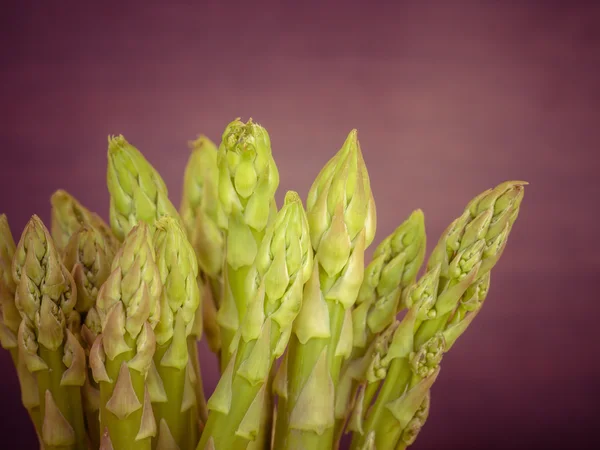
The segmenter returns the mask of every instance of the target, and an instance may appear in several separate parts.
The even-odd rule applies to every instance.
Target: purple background
[[[586,448],[600,397],[596,326],[599,311],[596,277],[600,264],[597,242],[600,92],[600,11],[594,3],[540,2],[388,2],[390,6],[306,0],[302,2],[198,2],[182,5],[91,2],[85,7],[73,2],[4,2],[0,16],[1,57],[0,86],[0,211],[7,213],[16,238],[32,213],[49,219],[49,197],[56,188],[65,188],[107,218],[108,196],[105,184],[106,135],[122,133],[163,173],[174,202],[179,203],[183,170],[188,156],[187,141],[204,132],[217,141],[226,124],[237,116],[252,117],[269,130],[281,177],[279,202],[287,189],[297,189],[304,198],[321,165],[339,148],[350,129],[357,127],[378,207],[378,241],[418,206],[425,211],[430,246],[473,195],[506,179],[525,179],[531,183],[505,254],[494,272],[492,290],[482,314],[444,361],[442,373],[433,390],[432,413],[414,449]],[[0,438],[24,449],[35,449],[35,439],[19,397],[18,386],[7,352],[0,352],[1,387]],[[213,358],[202,345],[206,390],[211,392],[217,380]]]

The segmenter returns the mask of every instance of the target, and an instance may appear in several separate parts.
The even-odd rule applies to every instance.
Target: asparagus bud
[[[77,300],[76,286],[72,277],[63,264],[49,232],[37,216],[33,216],[27,225],[16,248],[12,267],[13,279],[16,284],[15,303],[22,317],[18,332],[19,351],[28,370],[36,375],[40,400],[42,424],[41,436],[46,449],[58,448],[83,449],[87,447],[83,418],[80,389],[86,378],[85,353],[77,340],[67,328],[67,324]]]
[[[219,182],[219,196],[221,207],[227,218],[225,233],[226,245],[223,299],[216,319],[221,328],[222,351],[220,367],[224,370],[231,356],[231,344],[236,331],[242,322],[250,299],[245,288],[248,273],[254,262],[261,242],[270,219],[271,212],[274,207],[274,195],[279,183],[279,174],[271,153],[271,147],[269,135],[265,129],[250,120],[245,124],[238,119],[229,124],[222,136],[222,141],[218,152]]]
[[[90,353],[90,362],[95,380],[100,386],[100,429],[105,431],[114,449],[151,449],[151,437],[155,437],[157,427],[154,417],[146,378],[151,367],[156,344],[154,329],[159,320],[161,311],[159,301],[162,287],[149,227],[141,221],[129,233],[114,259],[110,276],[102,286],[98,295],[96,309],[102,325],[102,332],[96,339]]]
[[[109,137],[107,182],[110,195],[110,222],[114,233],[121,242],[134,226],[140,221],[152,226],[158,218],[167,215],[178,218],[178,214],[175,208],[169,200],[167,187],[158,173],[137,149],[126,141],[122,135],[114,137]]]
[[[284,352],[292,331],[292,324],[302,305],[303,287],[313,272],[313,257],[307,220],[298,193],[288,192],[283,206],[267,230],[249,274],[247,286],[251,298],[243,323],[232,344],[234,355],[208,404],[211,412],[198,449],[202,449],[212,438],[215,449],[246,449],[249,442],[258,442],[263,426],[261,422],[264,410],[271,407],[266,402],[271,394],[266,388],[273,363]],[[309,391],[302,403],[314,401],[314,391]]]

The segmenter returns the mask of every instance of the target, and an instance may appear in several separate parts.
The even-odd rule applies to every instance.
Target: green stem
[[[198,352],[197,342],[195,336],[189,336],[187,340],[188,350],[188,354],[193,368],[196,375],[196,380],[195,387],[197,402],[197,413],[202,423],[206,423],[208,416],[208,412],[206,404],[206,400],[203,387],[203,383]],[[193,419],[197,421],[197,418]]]
[[[39,354],[48,366],[48,370],[39,371],[37,375],[41,409],[40,416],[42,419],[45,415],[46,408],[45,401],[45,394],[48,390],[52,395],[53,399],[61,413],[71,426],[75,434],[75,445],[68,448],[80,450],[87,450],[87,441],[84,423],[84,417],[81,399],[80,387],[76,386],[61,386],[61,380],[66,368],[62,360],[64,352],[62,344],[58,349],[53,351],[46,348],[40,344],[39,347]],[[56,447],[44,445],[46,450],[66,450],[65,447]]]
[[[101,411],[100,415],[101,421],[101,430],[108,429],[109,434],[114,450],[151,450],[151,437],[136,441],[136,436],[139,430],[141,422],[143,407],[132,413],[124,419],[120,419],[111,412],[106,409],[106,405],[112,396],[122,363],[130,361],[135,355],[135,341],[126,333],[125,338],[127,343],[132,350],[122,353],[113,360],[107,358],[105,362],[106,372],[113,382],[100,382]],[[136,370],[129,369],[134,391],[139,401],[143,404],[144,399],[145,381],[145,376]]]

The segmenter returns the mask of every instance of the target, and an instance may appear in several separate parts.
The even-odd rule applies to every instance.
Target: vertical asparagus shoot
[[[80,389],[86,378],[86,364],[84,350],[68,326],[79,322],[79,315],[74,309],[77,299],[76,285],[71,275],[63,264],[47,229],[37,216],[33,216],[24,230],[15,252],[12,269],[16,290],[15,303],[22,317],[18,332],[19,355],[23,358],[27,368],[37,379],[42,422],[41,437],[46,449],[87,449]]]
[[[249,443],[257,440],[267,424],[262,423],[263,411],[271,406],[266,402],[271,394],[267,388],[269,376],[274,362],[285,350],[292,331],[292,324],[301,307],[304,286],[313,271],[313,257],[307,219],[298,193],[288,192],[283,206],[270,226],[257,252],[257,256],[249,274],[247,288],[251,298],[243,323],[232,343],[233,355],[213,395],[209,400],[210,415],[198,449],[205,449],[210,440],[216,450],[245,450]],[[257,448],[264,448],[266,442],[262,442]]]
[[[222,209],[227,218],[226,227],[224,231],[226,251],[224,265],[224,288],[222,300],[217,316],[217,321],[221,328],[221,368],[223,372],[232,356],[231,345],[236,331],[242,322],[250,299],[245,288],[246,279],[255,259],[274,207],[274,196],[279,183],[279,174],[272,156],[270,139],[267,130],[249,120],[246,124],[237,119],[229,124],[224,132],[218,153],[219,183],[219,197]]]
[[[287,356],[287,396],[279,399],[275,448],[282,449],[290,448],[331,449],[334,441],[334,404],[342,362],[349,357],[352,349],[352,307],[356,300],[364,275],[364,250],[372,242],[376,229],[375,208],[368,176],[355,129],[347,138],[342,148],[323,168],[313,184],[308,196],[307,210],[312,246],[315,252],[315,269],[307,285],[302,308],[294,324],[294,330]]]
[[[156,346],[154,329],[160,318],[160,298],[162,286],[153,248],[150,229],[143,221],[132,228],[114,259],[110,276],[102,286],[98,295],[96,307],[101,324],[101,332],[95,340],[90,353],[90,362],[95,380],[100,386],[100,429],[103,434],[103,445],[112,445],[113,450],[151,449],[151,437],[156,436],[157,429],[151,402],[156,391],[155,386],[146,381]]]
[[[154,404],[155,419],[160,424],[157,439],[157,450],[164,450],[173,448],[186,449],[195,449],[197,442],[197,434],[189,436],[189,430],[197,431],[198,409],[205,410],[206,404],[197,404],[194,384],[202,381],[195,378],[195,373],[188,350],[187,340],[191,333],[200,299],[200,295],[197,282],[198,266],[195,253],[182,228],[175,218],[164,216],[156,222],[154,241],[158,269],[163,286],[161,298],[161,317],[155,329],[156,341],[156,351],[154,355],[154,365],[165,395]]]

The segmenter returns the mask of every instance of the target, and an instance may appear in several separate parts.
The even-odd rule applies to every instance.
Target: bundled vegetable
[[[478,314],[489,293],[491,273],[503,253],[523,201],[525,182],[507,181],[476,196],[442,234],[419,278],[426,251],[424,213],[417,209],[377,246],[371,262],[365,266],[365,252],[376,236],[376,207],[356,130],[351,131],[341,148],[317,175],[306,200],[306,212],[299,194],[289,190],[279,211],[275,199],[280,179],[267,131],[257,123],[236,119],[227,126],[218,147],[203,135],[191,143],[179,211],[173,206],[164,180],[146,158],[122,136],[109,137],[107,182],[110,195],[109,224],[65,191],[57,190],[51,198],[51,233],[37,216],[32,216],[16,245],[5,215],[0,215],[0,344],[10,352],[21,387],[22,400],[38,436],[41,450],[191,450],[338,449],[344,433],[352,433],[351,450],[401,450],[410,447],[424,427],[444,354],[452,348]],[[218,360],[202,360],[219,368],[222,375],[212,395],[205,396],[197,344],[204,336]]]

